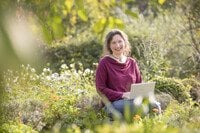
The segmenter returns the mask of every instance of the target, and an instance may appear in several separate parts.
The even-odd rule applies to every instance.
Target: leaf
[[[86,14],[85,10],[78,10],[78,15],[83,21],[87,21],[88,19],[87,15]]]
[[[57,23],[53,23],[52,26],[52,28],[55,39],[61,38],[64,34],[64,30],[63,25]]]
[[[104,28],[107,21],[106,18],[102,18],[94,24],[93,29],[96,33],[98,33],[102,32]]]
[[[74,1],[75,0],[65,0],[65,5],[67,8],[68,12],[70,12],[72,8]]]
[[[115,19],[114,20],[115,25],[119,28],[124,28],[124,24],[122,20],[117,18]]]
[[[127,9],[125,12],[125,14],[132,16],[134,18],[138,18],[138,17],[137,13],[133,12],[132,11]]]
[[[114,26],[114,18],[113,17],[109,17],[108,22],[108,26],[111,28],[115,27]]]
[[[133,0],[122,0],[123,3],[126,3],[133,2]]]
[[[77,8],[81,10],[82,9],[84,9],[84,4],[83,0],[75,0],[75,1]]]
[[[53,19],[53,23],[55,23],[60,24],[62,21],[61,17],[57,16],[54,16]]]
[[[158,3],[162,5],[164,4],[166,0],[158,0]]]

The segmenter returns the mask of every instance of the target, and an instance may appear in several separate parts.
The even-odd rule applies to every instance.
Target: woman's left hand
[[[130,92],[124,92],[122,96],[123,99],[130,99]]]

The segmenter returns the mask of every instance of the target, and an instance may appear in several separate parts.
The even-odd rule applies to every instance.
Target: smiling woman
[[[106,105],[105,110],[111,117],[114,115],[113,111],[114,110],[120,114],[120,116],[125,116],[126,109],[127,107],[129,108],[128,112],[130,112],[130,115],[133,115],[135,110],[134,104],[134,99],[130,99],[130,92],[131,84],[140,83],[142,82],[142,80],[139,68],[137,64],[136,60],[129,56],[130,50],[130,46],[127,35],[124,32],[117,29],[115,29],[110,31],[107,35],[105,40],[104,51],[103,55],[104,55],[100,61],[98,67],[96,71],[96,88],[98,93],[103,97],[102,100],[103,100],[105,105]],[[154,107],[160,109],[160,105],[157,105]]]

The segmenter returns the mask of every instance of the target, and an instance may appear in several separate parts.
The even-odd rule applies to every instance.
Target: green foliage
[[[138,19],[130,21],[132,22],[125,28],[125,32],[128,33],[129,38],[132,45],[132,54],[138,61],[141,67],[141,69],[144,74],[144,79],[148,80],[156,76],[160,76],[179,77],[184,78],[192,74],[197,75],[199,70],[195,68],[197,63],[192,56],[192,52],[193,50],[191,46],[192,42],[190,38],[190,35],[188,31],[187,18],[186,16],[181,15],[182,10],[178,8],[172,12],[170,11],[165,11],[165,13],[153,19],[149,15],[149,19],[141,17]]]
[[[53,1],[49,2],[28,0],[20,0],[13,3],[11,1],[1,2],[1,9],[5,9],[10,4],[16,5],[17,14],[18,14],[26,18],[26,13],[28,21],[30,21],[30,13],[33,19],[30,26],[34,29],[39,29],[40,35],[42,30],[46,40],[49,40],[49,44],[54,46],[58,44],[53,42],[60,42],[59,46],[67,45],[67,54],[60,55],[51,55],[59,52],[50,47],[50,51],[48,55],[53,56],[48,58],[54,69],[58,68],[63,63],[70,64],[79,61],[78,58],[81,58],[81,62],[84,63],[84,68],[93,68],[93,63],[98,61],[98,59],[93,59],[93,57],[99,58],[101,52],[100,41],[96,38],[102,37],[107,29],[116,28],[122,28],[126,30],[129,35],[133,49],[131,54],[136,57],[139,61],[145,80],[148,80],[156,76],[174,76],[184,78],[190,75],[198,75],[199,69],[199,47],[198,49],[199,28],[198,9],[199,11],[198,1],[188,2],[187,0],[179,1],[170,0],[166,1],[163,0],[159,1],[155,0],[151,1],[111,1],[69,0]],[[81,51],[83,42],[75,42],[84,32],[89,32],[88,36],[84,37],[89,39],[84,44],[90,44],[91,42],[88,37],[92,35],[92,39],[95,45],[90,49],[96,52],[96,55],[91,52]],[[136,7],[140,9],[145,8],[143,12],[140,13],[144,15],[146,11],[154,12],[158,15],[156,17],[152,17],[150,12],[145,17],[138,15]],[[188,17],[194,18],[189,24]],[[183,9],[186,5],[189,5],[188,10]],[[74,40],[75,44],[71,43],[70,40]],[[99,50],[98,50],[93,47],[97,46]],[[10,41],[9,40],[3,40],[3,42]],[[72,53],[68,50],[76,51]],[[87,61],[84,60],[86,54]],[[187,11],[185,15],[183,11]],[[5,19],[1,15],[2,20]],[[55,63],[58,59],[59,63]],[[4,24],[0,27],[3,28]],[[4,36],[3,38],[8,38]]]
[[[189,100],[190,96],[189,94],[190,86],[184,86],[184,85],[181,80],[173,78],[157,77],[158,78],[153,78],[155,79],[151,80],[156,82],[156,91],[157,93],[161,92],[165,92],[165,93],[169,94],[174,97],[174,99],[179,101],[180,102],[185,102]]]
[[[200,121],[199,117],[200,113],[199,107],[195,107],[192,105],[187,103],[183,103],[181,104],[176,102],[172,102],[168,107],[164,113],[163,117],[163,121],[167,123],[167,125],[180,128],[181,127],[182,127],[182,131],[186,130],[187,132],[188,128],[192,131],[190,132],[196,132],[198,131],[200,126],[199,121]]]
[[[62,46],[52,47],[46,49],[46,57],[48,62],[49,60],[50,66],[54,71],[58,71],[61,64],[67,64],[68,68],[70,64],[75,63],[77,69],[81,69],[77,67],[80,62],[82,64],[84,69],[88,68],[93,70],[97,68],[96,67],[94,63],[97,63],[100,58],[100,56],[102,52],[102,46],[95,38],[91,38],[91,40],[90,41],[87,37],[88,41],[82,42],[79,43],[81,44],[77,44],[77,42],[67,43],[62,44]]]
[[[13,133],[22,133],[20,132],[26,133],[24,132],[33,133],[39,133],[30,127],[26,125],[17,123],[7,123],[0,126],[0,132]]]
[[[83,131],[87,129],[94,130],[97,125],[101,125],[105,123],[106,122],[108,122],[108,118],[106,116],[105,112],[103,110],[99,110],[98,112],[92,108],[88,108],[86,109],[87,108],[83,109],[76,114],[77,115],[72,117],[74,117],[70,122],[69,119],[67,119],[63,120],[63,123],[59,130],[62,131],[68,130],[74,126],[75,124],[80,130],[84,130]]]
[[[200,104],[200,83],[194,78],[185,78],[187,79],[183,79],[182,81],[185,86],[191,86],[190,93],[192,100],[196,102],[198,104]]]
[[[127,132],[137,131],[140,132],[159,132],[158,127],[164,132],[176,132],[186,129],[190,131],[195,131],[200,128],[199,126],[194,123],[199,121],[198,117],[199,113],[199,106],[195,107],[188,102],[179,104],[175,106],[171,105],[166,109],[162,116],[153,115],[147,115],[143,116],[141,112],[134,116],[131,116],[127,122],[121,122],[117,120],[111,123],[105,112],[95,106],[98,102],[98,98],[95,90],[93,81],[94,76],[92,70],[83,68],[82,64],[79,64],[79,70],[76,70],[75,64],[71,64],[69,67],[65,64],[61,65],[59,74],[48,68],[43,69],[42,73],[37,74],[35,69],[28,65],[26,66],[22,65],[19,71],[13,71],[9,70],[4,73],[6,84],[5,90],[6,94],[4,96],[5,100],[2,104],[2,108],[4,111],[2,114],[3,125],[0,127],[0,131],[10,132],[14,131],[47,132],[75,132],[73,131],[81,132],[88,131],[101,132],[102,128],[106,132],[114,131]],[[187,100],[186,92],[187,88],[178,80],[166,78],[158,78],[153,81],[157,82],[156,90],[168,93],[181,102]],[[183,110],[187,107],[189,107],[187,110]],[[176,125],[178,121],[180,125]],[[182,99],[178,98],[179,95]],[[184,128],[180,127],[184,125]],[[168,122],[172,121],[172,123]],[[176,126],[176,128],[172,127]]]
[[[143,76],[144,76],[143,79],[148,81],[154,77],[159,76],[167,76],[167,74],[169,67],[169,63],[164,57],[159,48],[157,43],[153,41],[149,40],[148,39],[146,43],[145,40],[145,39],[139,36],[134,36],[134,33],[132,32],[129,33],[130,39],[130,41],[132,49],[132,56],[136,58],[137,59]]]
[[[122,12],[125,11],[124,14],[135,17],[138,15],[127,7],[128,1],[104,1],[92,0],[94,1],[88,0],[56,0],[48,2],[39,0],[40,1],[28,0],[20,0],[14,2],[10,1],[2,2],[0,4],[0,10],[7,11],[14,9],[18,10],[19,9],[32,14],[32,16],[35,16],[40,26],[40,31],[42,31],[44,37],[48,43],[50,43],[55,40],[59,40],[66,36],[71,36],[69,35],[75,36],[79,33],[89,29],[98,34],[102,35],[108,27],[111,28],[117,27],[122,29],[124,26],[124,22],[122,18],[118,18],[117,8],[121,10]],[[13,5],[11,8],[8,6]]]
[[[182,80],[183,84],[186,85],[191,85],[193,87],[198,89],[200,86],[200,84],[197,79],[193,78],[186,78]]]
[[[88,70],[84,71],[77,71],[72,63],[71,67],[71,71],[66,65],[62,65],[61,70],[61,74],[54,73],[48,68],[44,68],[43,72],[40,75],[36,74],[35,69],[29,66],[22,66],[20,71],[14,72],[10,70],[5,73],[5,77],[6,85],[5,89],[6,93],[4,96],[6,100],[2,103],[2,107],[4,110],[2,117],[4,123],[11,121],[20,121],[21,124],[26,124],[39,131],[45,127],[49,128],[53,126],[57,120],[62,119],[67,117],[69,123],[74,121],[77,113],[82,110],[76,105],[83,95],[86,96],[90,94],[88,91],[93,89],[93,84],[90,80],[92,75],[92,71]]]
[[[115,132],[124,132],[129,133],[136,132],[140,133],[145,132],[153,132],[157,133],[164,132],[169,133],[171,132],[178,133],[178,128],[168,127],[166,127],[166,125],[160,121],[157,120],[159,119],[154,120],[150,119],[143,119],[145,120],[134,122],[136,123],[128,124],[124,123],[120,123],[116,122],[112,124],[105,124],[97,127],[95,131],[99,133],[103,131],[106,133]]]

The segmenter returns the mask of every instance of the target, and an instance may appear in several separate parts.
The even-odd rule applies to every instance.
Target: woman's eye
[[[112,42],[112,44],[116,44],[116,42]]]

